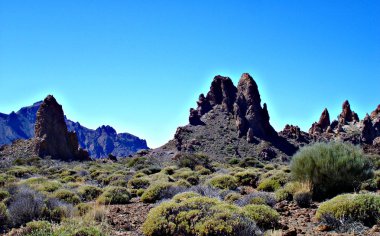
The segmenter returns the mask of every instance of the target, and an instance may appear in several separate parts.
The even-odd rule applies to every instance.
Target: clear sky
[[[345,99],[349,100],[353,109],[362,117],[373,110],[380,102],[380,1],[375,0],[309,1],[290,0],[208,1],[166,1],[66,0],[56,1],[32,0],[0,0],[0,112],[7,113],[43,99],[47,94],[53,94],[63,106],[66,116],[92,129],[106,123],[112,126],[119,132],[129,132],[147,140],[150,147],[160,146],[172,138],[177,127],[188,123],[189,107],[195,107],[198,94],[207,92],[213,76],[219,74],[231,77],[236,84],[242,72],[248,72],[254,77],[259,86],[263,101],[267,102],[272,124],[279,131],[288,123],[297,124],[305,131],[316,121],[324,108],[328,108],[333,119],[337,116]]]

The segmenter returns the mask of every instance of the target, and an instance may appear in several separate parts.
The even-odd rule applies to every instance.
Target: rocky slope
[[[263,160],[271,160],[276,158],[280,160],[286,160],[302,146],[319,141],[347,141],[361,145],[367,152],[380,154],[380,105],[370,114],[360,121],[358,114],[351,110],[348,100],[343,103],[341,113],[336,120],[330,121],[330,115],[327,109],[323,111],[319,120],[312,125],[308,132],[303,132],[298,126],[288,125],[281,131],[277,133],[271,125],[266,103],[262,104],[257,84],[249,74],[243,73],[236,88],[230,78],[217,75],[211,83],[210,91],[205,95],[201,94],[197,103],[197,109],[190,108],[189,124],[178,128],[173,139],[163,146],[153,151],[152,154],[163,157],[167,156],[172,157],[179,152],[202,152],[216,158],[235,157],[258,157]]]
[[[271,125],[266,103],[261,106],[261,100],[257,84],[249,74],[246,73],[242,75],[236,88],[229,77],[216,76],[211,84],[210,90],[207,95],[201,94],[197,103],[198,107],[196,109],[190,108],[189,124],[183,127],[179,127],[176,132],[174,139],[162,147],[153,151],[154,155],[164,156],[167,155],[173,156],[178,152],[201,152],[215,158],[236,157],[258,157],[263,160],[270,160],[274,159],[285,160],[297,150],[297,146],[278,134]]]
[[[106,157],[110,154],[121,157],[124,156],[128,156],[136,152],[141,149],[147,149],[148,147],[146,141],[128,133],[117,133],[111,126],[101,126],[95,130],[89,129],[83,126],[78,122],[73,122],[65,117],[65,121],[69,131],[73,131],[77,134],[80,147],[89,151],[92,158]],[[34,127],[36,120],[36,115],[39,108],[43,101],[32,104],[32,106],[25,107],[16,112],[12,112],[10,115],[0,113],[0,145],[8,144],[17,139],[28,139],[34,137]]]

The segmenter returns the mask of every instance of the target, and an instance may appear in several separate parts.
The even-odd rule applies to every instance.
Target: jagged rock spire
[[[236,101],[234,106],[234,110],[237,121],[237,125],[239,132],[240,137],[244,135],[255,136],[260,138],[269,139],[278,135],[269,122],[269,118],[270,119],[266,103],[261,108],[261,99],[257,84],[253,79],[248,73],[244,73],[241,77],[238,84],[237,89],[237,95]],[[253,139],[250,137],[246,137],[250,140]]]
[[[353,112],[350,107],[350,104],[347,99],[342,105],[342,112],[339,116],[339,123],[344,124],[350,122],[356,121],[357,122],[359,121],[359,117],[358,117],[357,113]]]
[[[266,104],[264,104],[262,108],[260,95],[257,84],[248,73],[244,73],[240,79],[237,87],[234,86],[232,81],[229,77],[224,77],[219,75],[215,77],[211,84],[210,91],[208,92],[206,98],[202,93],[199,97],[197,109],[190,109],[189,121],[191,125],[202,125],[200,117],[210,111],[215,106],[220,104],[223,110],[234,115],[236,122],[239,137],[247,136],[247,141],[252,142],[256,136],[257,137],[267,139],[278,135],[270,124],[268,119],[270,119]]]
[[[321,133],[325,132],[327,130],[331,123],[330,122],[330,116],[328,111],[327,108],[325,108],[320,117],[319,121],[314,123],[310,129],[309,128],[309,132],[310,134]]]
[[[39,143],[36,147],[37,154],[42,157],[46,156],[50,156],[56,159],[67,160],[84,160],[89,159],[88,153],[78,148],[78,138],[74,132],[68,132],[64,117],[62,106],[58,104],[55,98],[51,94],[44,99],[37,113],[37,118],[35,126],[35,136]]]

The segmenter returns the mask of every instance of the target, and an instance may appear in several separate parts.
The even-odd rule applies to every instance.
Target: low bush
[[[53,229],[51,224],[47,221],[33,221],[26,224],[26,231],[28,232],[27,235],[39,236],[52,235],[53,233]]]
[[[92,209],[91,205],[90,205],[87,203],[81,203],[76,206],[76,210],[80,216],[83,216],[87,214]]]
[[[8,210],[9,220],[13,227],[17,227],[34,220],[41,220],[44,216],[44,211],[45,205],[44,200],[44,196],[31,189],[24,186],[12,191],[10,200],[9,201]]]
[[[131,196],[127,188],[123,187],[119,187],[111,186],[109,188],[108,186],[102,194],[101,194],[97,200],[98,203],[101,204],[125,204],[129,202],[131,197]]]
[[[257,172],[249,170],[241,172],[239,172],[234,175],[236,177],[238,185],[241,186],[249,186],[256,187],[258,179],[260,179],[257,177],[259,177]]]
[[[281,185],[278,180],[269,178],[261,181],[257,188],[257,190],[261,191],[272,192],[273,192],[281,188]]]
[[[266,205],[248,205],[243,208],[243,210],[247,217],[248,217],[256,222],[259,227],[266,229],[274,228],[278,223],[279,218],[280,216],[278,212],[270,207]]]
[[[133,178],[128,181],[128,186],[129,188],[138,189],[142,189],[140,188],[144,189],[147,188],[150,184],[149,180],[144,178]]]
[[[141,200],[146,203],[153,203],[159,200],[163,199],[167,199],[172,197],[178,193],[182,191],[186,188],[182,188],[174,185],[170,183],[160,182],[159,182],[152,185],[148,188],[144,192],[141,197]]]
[[[81,198],[85,201],[91,201],[97,198],[103,191],[98,187],[90,185],[83,185],[78,188],[78,193]]]
[[[196,165],[197,166],[202,166],[206,168],[207,169],[212,169],[212,166],[210,166],[210,160],[208,156],[203,154],[197,154],[179,153],[181,154],[177,154],[174,158],[177,162],[177,166],[181,168],[185,168],[185,167],[195,170]]]
[[[67,189],[62,189],[55,191],[52,195],[52,197],[56,198],[65,202],[73,204],[77,204],[81,202],[81,201],[78,195],[75,193]]]
[[[368,226],[371,226],[379,222],[380,218],[380,196],[373,194],[343,194],[336,197],[321,204],[318,209],[316,213],[317,219],[322,219],[322,217],[326,215],[330,215],[334,217],[339,220],[340,219],[348,218],[362,223]]]
[[[0,223],[1,221],[0,227],[0,231],[5,229],[5,228],[8,223],[8,217],[7,208],[5,204],[1,202],[0,203]]]
[[[246,158],[244,159],[239,162],[239,166],[244,168],[249,167],[263,168],[264,166],[260,161],[255,158]]]
[[[223,189],[228,189],[233,190],[237,188],[237,179],[234,177],[230,175],[218,175],[213,177],[209,180],[209,184],[214,187],[216,188]]]
[[[294,194],[294,200],[298,206],[302,208],[306,208],[309,207],[312,201],[312,193],[309,191],[299,191]]]
[[[272,207],[276,204],[276,200],[272,193],[264,192],[255,192],[244,196],[234,203],[240,206],[244,206],[252,204],[264,204]]]
[[[4,190],[1,190],[0,188],[0,202],[1,202],[9,197],[10,197],[10,195],[8,191]]]
[[[313,195],[316,199],[330,197],[343,192],[353,191],[359,187],[361,182],[368,179],[372,176],[373,172],[370,161],[365,156],[362,149],[351,144],[333,142],[331,143],[318,143],[311,146],[304,147],[292,158],[291,165],[291,172],[294,179],[301,182],[311,183],[312,187]]]
[[[181,201],[175,200],[165,202],[154,208],[150,211],[147,218],[142,227],[143,233],[148,236],[163,235],[172,236],[176,235],[199,236],[211,236],[222,235],[229,236],[260,235],[261,233],[253,220],[245,215],[241,208],[225,203],[213,198],[194,196],[190,193],[190,197],[184,197]]]

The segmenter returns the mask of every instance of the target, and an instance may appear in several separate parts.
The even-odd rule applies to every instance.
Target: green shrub
[[[145,191],[145,189],[139,189],[136,191],[136,195],[140,197],[142,196]]]
[[[141,200],[146,203],[153,203],[157,201],[157,200],[161,200],[162,198],[169,197],[171,196],[170,191],[170,189],[173,185],[169,183],[161,182],[151,185],[148,189],[147,188],[141,197]]]
[[[37,173],[37,168],[33,167],[19,166],[13,166],[9,171],[8,169],[7,174],[12,175],[18,178],[20,178],[27,177],[36,173]]]
[[[275,227],[278,223],[279,218],[280,216],[278,212],[270,207],[266,205],[248,205],[243,208],[244,213],[248,216],[248,217],[256,222],[258,226],[267,229]]]
[[[180,193],[176,195],[172,198],[172,200],[178,203],[186,200],[190,198],[197,197],[201,196],[197,193],[193,192],[182,192],[184,193]]]
[[[225,201],[229,203],[232,203],[239,199],[240,199],[241,195],[239,193],[231,192],[232,193],[228,193],[224,198],[224,202]]]
[[[81,198],[85,201],[91,201],[97,198],[103,192],[102,189],[99,188],[95,186],[87,185],[83,185],[78,188],[78,193]]]
[[[15,181],[17,179],[13,176],[12,176],[5,174],[0,174],[0,187],[4,187],[7,184],[9,184]]]
[[[264,166],[260,161],[255,158],[246,158],[244,159],[239,162],[239,166],[244,168],[249,167],[263,168]]]
[[[3,222],[0,225],[0,230],[4,229],[7,223],[8,219],[7,207],[6,206],[4,203],[0,202],[0,222]]]
[[[213,177],[209,180],[209,184],[214,187],[222,189],[228,189],[233,190],[237,188],[237,179],[234,177],[230,175],[218,175]]]
[[[98,203],[101,204],[125,204],[129,202],[131,197],[130,193],[129,193],[127,188],[123,187],[109,186],[111,187],[107,187],[97,200]]]
[[[305,208],[309,207],[312,201],[312,193],[309,191],[299,191],[294,194],[294,200],[299,207]]]
[[[240,160],[236,158],[233,158],[229,160],[228,163],[228,164],[232,165],[236,165],[239,164]]]
[[[33,221],[26,224],[27,231],[28,230],[30,233],[30,235],[42,236],[47,235],[52,235],[53,231],[52,226],[49,222],[45,221]]]
[[[166,168],[162,169],[162,172],[167,175],[171,175],[175,173],[175,171],[177,168],[173,166],[168,166],[170,167],[164,167]]]
[[[322,198],[336,195],[336,194],[348,191],[353,191],[359,186],[361,182],[371,177],[373,173],[370,162],[365,156],[360,148],[352,145],[352,144],[332,142],[333,143],[319,143],[303,148],[292,158],[291,165],[291,172],[294,179],[303,182],[311,183],[314,197],[317,198]]]
[[[128,186],[129,188],[138,189],[142,189],[140,188],[144,189],[147,188],[150,184],[149,180],[144,178],[133,178],[128,181]]]
[[[254,171],[246,170],[248,171],[239,172],[234,175],[236,177],[238,185],[241,186],[249,186],[256,187],[256,186],[258,179],[258,173]]]
[[[61,183],[58,181],[48,181],[41,183],[38,187],[37,185],[37,190],[42,191],[49,192],[53,192],[57,190],[62,187],[62,183]]]
[[[342,219],[347,218],[352,220],[361,222],[367,226],[371,226],[379,222],[380,218],[380,196],[373,194],[343,194],[321,204],[318,209],[316,213],[317,219],[322,219],[323,216],[330,215],[338,219]]]
[[[81,201],[78,195],[71,191],[66,189],[62,189],[55,191],[52,196],[53,197],[64,201],[68,203],[77,204],[81,202]]]
[[[87,203],[81,203],[77,205],[76,208],[76,209],[80,216],[84,216],[85,215],[92,209],[91,205],[90,205]]]
[[[183,168],[189,168],[193,170],[194,170],[196,166],[202,166],[208,169],[212,169],[212,167],[210,165],[210,160],[208,156],[203,154],[196,154],[180,153],[182,154],[178,154],[174,157],[177,162],[178,167]]]
[[[10,196],[9,192],[5,190],[1,190],[0,188],[0,202],[1,202]]]
[[[263,179],[265,180],[261,181],[257,188],[257,190],[261,191],[272,192],[273,192],[281,188],[281,185],[278,180],[269,178],[267,179]]]
[[[178,235],[197,236],[216,236],[218,235],[233,236],[243,235],[244,231],[248,235],[257,235],[258,230],[255,226],[254,221],[246,216],[240,207],[224,203],[218,200],[213,198],[194,196],[190,193],[186,193],[189,197],[181,198],[184,200],[174,200],[165,202],[154,208],[150,211],[147,218],[142,227],[144,235],[149,236],[163,235],[172,236]]]

